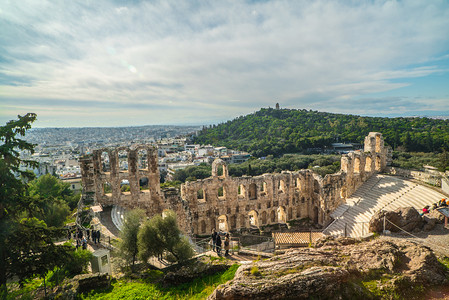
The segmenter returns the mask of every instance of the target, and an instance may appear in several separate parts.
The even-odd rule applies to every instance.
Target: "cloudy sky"
[[[322,111],[377,116],[449,115],[449,1],[245,1],[85,1],[1,0],[0,5],[0,124],[28,112],[38,113],[37,127],[127,126],[153,124],[210,124],[234,118],[280,103],[282,108],[302,108]]]

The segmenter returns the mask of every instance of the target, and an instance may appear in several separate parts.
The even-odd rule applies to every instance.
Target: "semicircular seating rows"
[[[339,206],[330,216],[335,220],[322,232],[327,235],[344,236],[346,231],[346,236],[353,237],[360,237],[367,234],[370,219],[375,213],[381,210],[392,211],[400,207],[413,207],[419,211],[426,205],[431,205],[446,197],[446,196],[432,189],[411,181],[391,176],[377,174],[373,176],[368,180],[347,200],[345,204]]]
[[[111,216],[113,224],[117,227],[118,230],[122,230],[121,229],[123,225],[125,210],[124,208],[120,206],[114,205],[112,208],[111,212]]]

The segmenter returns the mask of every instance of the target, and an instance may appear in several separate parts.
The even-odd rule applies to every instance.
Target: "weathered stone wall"
[[[157,151],[154,147],[141,145],[132,148],[102,149],[97,150],[89,157],[81,160],[84,192],[83,196],[93,195],[96,201],[104,205],[119,205],[130,209],[138,207],[146,210],[149,216],[162,213],[164,209],[172,209],[177,213],[179,226],[187,233],[208,234],[213,229],[233,230],[256,227],[309,217],[316,224],[325,225],[331,221],[330,214],[365,181],[375,173],[385,170],[388,156],[381,133],[370,133],[365,139],[365,152],[353,152],[343,156],[341,160],[341,171],[335,174],[327,175],[323,178],[310,170],[286,171],[279,173],[256,176],[230,177],[225,163],[219,158],[212,163],[212,177],[181,185],[181,195],[172,189],[166,190],[161,195],[157,162]],[[120,170],[120,153],[124,151],[128,154],[128,170]],[[149,190],[140,191],[139,179],[143,177],[147,178]],[[130,192],[121,192],[120,186],[121,180],[129,180]],[[142,166],[139,156],[140,150],[146,151],[146,165]],[[110,185],[112,193],[105,193],[105,185]],[[105,165],[107,155],[109,159],[109,166]]]
[[[146,145],[137,145],[130,148],[126,147],[121,147],[114,149],[102,149],[94,150],[91,156],[80,160],[82,172],[83,190],[85,194],[94,194],[97,202],[105,206],[112,205],[119,205],[130,209],[138,207],[146,210],[151,214],[160,213],[164,208],[162,201],[157,156],[157,149],[152,146]],[[119,153],[127,156],[122,161],[127,162],[128,170],[121,169],[119,165]],[[121,189],[122,182],[129,182],[130,191],[122,192]],[[139,180],[147,181],[148,189],[140,190]]]

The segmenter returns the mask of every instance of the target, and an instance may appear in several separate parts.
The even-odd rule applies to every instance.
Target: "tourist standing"
[[[212,251],[216,251],[216,245],[217,233],[214,228],[212,231],[211,239],[212,237]]]
[[[219,233],[217,234],[216,243],[216,251],[220,257],[221,254],[221,245],[222,243],[221,238]]]
[[[230,240],[229,233],[226,233],[226,236],[224,241],[225,255],[225,256],[229,256],[230,244]]]

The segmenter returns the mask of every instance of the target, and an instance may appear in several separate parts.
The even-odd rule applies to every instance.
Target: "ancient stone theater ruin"
[[[364,182],[374,174],[383,170],[387,162],[387,153],[381,133],[372,132],[365,138],[364,151],[352,152],[341,157],[341,172],[322,177],[311,170],[287,171],[256,176],[232,177],[228,175],[227,165],[219,158],[212,163],[212,177],[182,184],[180,193],[174,189],[161,190],[157,156],[157,149],[148,145],[95,150],[92,154],[81,159],[83,190],[83,200],[92,200],[104,206],[118,205],[128,209],[143,208],[149,216],[162,213],[167,209],[174,210],[177,214],[180,227],[188,234],[209,234],[214,227],[226,230],[248,229],[254,227],[285,222],[298,219],[308,218],[316,224],[324,226],[331,221],[330,214]],[[121,187],[124,182],[130,187],[128,191],[122,191]],[[140,190],[141,185],[147,185],[148,189]]]

